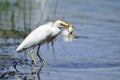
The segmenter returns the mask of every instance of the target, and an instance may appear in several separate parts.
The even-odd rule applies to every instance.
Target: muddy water
[[[60,0],[48,0],[42,1],[36,0],[27,2],[27,1],[18,0],[22,2],[18,2],[17,1],[17,0],[12,0],[14,1],[12,2],[4,2],[4,6],[5,8],[0,7],[1,12],[0,13],[2,15],[0,18],[0,51],[0,79],[3,80],[17,80],[15,79],[22,80],[58,80],[119,80],[120,78],[120,34],[120,4],[119,6],[120,1],[116,0]],[[63,40],[61,35],[58,36],[54,42],[54,43],[53,47],[51,44],[47,45],[43,45],[41,48],[41,55],[47,63],[43,67],[35,53],[37,48],[35,48],[34,53],[38,63],[37,67],[32,62],[28,53],[29,49],[26,51],[19,54],[15,50],[20,43],[27,34],[39,24],[42,24],[48,21],[54,20],[55,19],[61,19],[72,24],[74,24],[75,28],[74,32],[77,37],[76,39],[71,42],[66,42]],[[9,3],[9,7],[7,6],[8,4]],[[11,31],[12,28],[12,33]]]

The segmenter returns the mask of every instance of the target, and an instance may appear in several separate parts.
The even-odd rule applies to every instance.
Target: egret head
[[[53,22],[53,26],[60,27],[68,28],[70,25],[70,24],[63,22],[65,21],[60,20],[56,20]]]

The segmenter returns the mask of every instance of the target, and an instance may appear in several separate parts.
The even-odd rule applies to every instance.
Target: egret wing
[[[41,26],[40,26],[34,30],[24,39],[22,43],[18,46],[17,51],[22,51],[27,48],[38,45],[39,43],[41,45],[45,43],[48,36],[50,36],[52,33],[51,24],[46,24]]]

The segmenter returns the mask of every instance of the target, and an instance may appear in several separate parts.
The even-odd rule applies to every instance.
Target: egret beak
[[[66,28],[68,28],[70,24],[64,22],[60,24],[62,25],[62,26]]]

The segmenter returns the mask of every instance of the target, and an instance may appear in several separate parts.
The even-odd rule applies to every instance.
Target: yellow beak
[[[69,24],[64,22],[60,24],[62,25],[62,26],[66,28],[70,27],[69,26]]]

